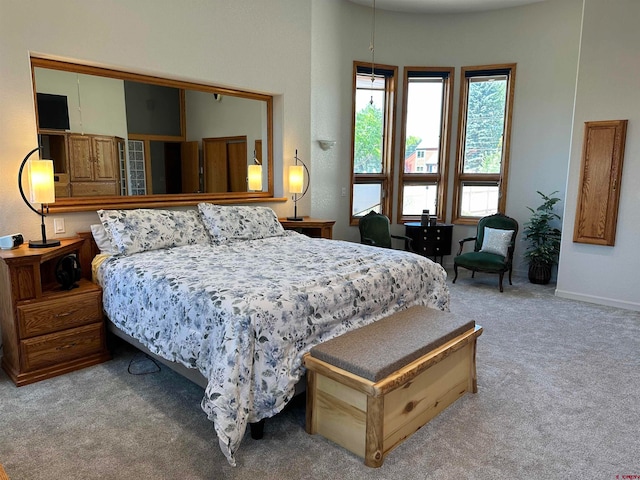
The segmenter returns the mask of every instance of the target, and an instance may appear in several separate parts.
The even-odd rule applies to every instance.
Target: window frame
[[[461,79],[459,105],[456,163],[454,183],[452,222],[458,224],[475,225],[481,217],[461,216],[463,184],[480,185],[496,185],[498,189],[498,199],[497,212],[505,214],[506,210],[511,131],[516,75],[516,63],[488,65],[479,66],[461,67]],[[507,84],[501,166],[499,173],[464,173],[464,162],[469,85],[470,79],[485,76],[492,76],[495,75],[507,75]]]
[[[403,215],[403,199],[405,186],[414,185],[433,184],[437,186],[437,197],[436,212],[430,213],[437,215],[438,221],[442,222],[446,221],[446,211],[449,162],[449,152],[451,136],[451,119],[453,104],[453,89],[455,77],[455,67],[426,67],[410,66],[404,68],[402,123],[400,161],[400,171],[398,183],[398,207],[397,214],[400,222],[420,221],[420,215]],[[422,77],[443,78],[442,108],[438,166],[438,173],[433,173],[426,172],[405,174],[404,164],[406,147],[406,132],[409,80],[411,74],[423,72]],[[417,78],[421,75],[413,75]]]
[[[351,226],[359,225],[360,216],[353,216],[354,185],[371,184],[380,184],[382,196],[379,211],[393,220],[392,213],[395,137],[394,133],[395,115],[397,100],[397,86],[398,66],[375,64],[368,62],[354,61],[352,77],[352,114],[351,137],[351,170],[350,203],[349,217]],[[354,173],[355,153],[355,135],[356,109],[357,77],[363,74],[371,75],[372,66],[375,75],[385,76],[385,95],[383,125],[382,160],[382,172],[378,174],[369,173],[365,174]]]

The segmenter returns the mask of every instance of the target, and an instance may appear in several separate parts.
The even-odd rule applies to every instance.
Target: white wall
[[[66,95],[69,112],[69,131],[76,133],[97,134],[115,136],[127,139],[127,125],[124,86],[123,80],[74,73],[70,72],[39,68],[35,68],[35,79],[38,92],[61,95]]]
[[[640,270],[640,256],[638,252],[638,239],[640,235],[640,91],[638,81],[640,77],[640,30],[637,23],[640,18],[640,3],[636,0],[585,0],[584,20],[577,87],[573,136],[570,159],[561,256],[556,294],[560,296],[640,310],[640,288],[637,281]],[[628,119],[625,154],[620,189],[620,199],[615,247],[599,246],[576,243],[572,241],[579,186],[584,121]]]
[[[137,72],[274,94],[275,125],[274,149],[276,197],[284,195],[283,165],[293,164],[293,153],[297,147],[304,158],[309,158],[311,6],[309,2],[296,0],[233,0],[190,0],[183,2],[158,2],[154,0],[111,0],[107,2],[88,2],[81,0],[31,0],[27,2],[0,0],[0,62],[3,67],[0,77],[0,143],[4,146],[0,157],[0,235],[22,231],[26,239],[39,238],[39,218],[27,209],[19,196],[16,179],[20,161],[37,143],[34,107],[29,58],[30,53]],[[64,214],[67,232],[62,237],[86,230],[98,218],[95,213]],[[269,203],[281,215],[287,215],[293,208],[290,203]],[[311,199],[306,197],[299,205],[301,213],[308,213]],[[53,237],[53,214],[47,218],[47,232]]]
[[[202,152],[202,138],[234,136],[246,136],[247,163],[252,165],[255,141],[263,138],[262,133],[267,121],[265,102],[257,100],[230,96],[223,96],[220,101],[215,100],[213,94],[199,91],[187,91],[185,95],[185,102],[187,133],[187,141],[197,141]]]
[[[311,183],[313,198],[311,216],[336,220],[333,233],[335,238],[344,239],[350,238],[348,226],[350,215],[350,204],[348,194],[350,182],[349,158],[350,138],[347,133],[351,130],[350,110],[344,108],[351,103],[351,89],[344,86],[351,83],[351,72],[344,70],[350,61],[350,49],[346,46],[352,41],[344,28],[343,16],[349,5],[345,0],[312,0],[312,20],[311,105],[311,152],[312,156]],[[338,143],[331,150],[323,151],[318,144],[317,140],[333,140]],[[346,196],[341,196],[341,188],[346,188]]]
[[[527,205],[538,206],[537,189],[549,194],[556,190],[564,200],[580,32],[581,0],[556,0],[531,5],[477,14],[439,15],[424,15],[393,13],[379,10],[376,15],[375,63],[398,65],[400,77],[404,66],[452,66],[456,68],[447,214],[450,220],[453,177],[455,162],[460,66],[517,62],[507,214],[516,218],[522,225],[528,218]],[[314,145],[313,214],[336,219],[335,237],[358,241],[357,227],[349,227],[349,198],[341,197],[341,188],[349,188],[352,68],[353,60],[370,61],[371,9],[340,0],[314,0],[312,19],[312,141],[324,135],[339,142],[333,150],[324,153]],[[475,227],[455,226],[454,231],[454,254],[458,239],[474,234]],[[521,258],[525,245],[517,243],[515,271],[526,276],[526,267]],[[400,158],[400,125],[398,121],[396,148],[396,158]],[[401,86],[397,114],[401,118]],[[397,225],[396,230],[401,233],[404,227]],[[451,263],[453,256],[444,260]]]

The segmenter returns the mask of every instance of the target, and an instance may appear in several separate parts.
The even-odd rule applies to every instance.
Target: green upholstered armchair
[[[518,222],[512,218],[499,213],[479,219],[476,236],[463,239],[459,241],[460,247],[457,255],[454,259],[454,269],[455,275],[453,280],[454,284],[458,275],[458,266],[471,270],[473,279],[476,271],[491,273],[497,273],[499,277],[499,290],[503,293],[503,277],[505,272],[509,272],[509,284],[512,285],[512,263],[516,238],[518,231]],[[462,253],[464,244],[468,241],[474,241],[474,252]]]
[[[390,224],[389,219],[384,215],[371,211],[359,219],[359,227],[361,243],[386,248],[392,248],[392,239],[404,240],[407,250],[412,251],[412,239],[406,236],[391,235],[390,230]]]

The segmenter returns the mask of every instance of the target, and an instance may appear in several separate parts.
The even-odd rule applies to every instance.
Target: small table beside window
[[[439,255],[441,264],[442,264],[444,255],[451,255],[451,249],[453,224],[437,224],[433,226],[427,226],[423,225],[419,222],[410,222],[405,224],[406,232],[406,236],[412,238],[413,251],[421,255],[427,257],[432,257],[436,262]]]

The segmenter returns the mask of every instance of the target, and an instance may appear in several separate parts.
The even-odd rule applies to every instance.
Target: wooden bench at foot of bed
[[[483,328],[453,314],[420,306],[415,306],[313,347],[304,357],[307,375],[306,431],[311,434],[317,433],[362,457],[367,466],[380,468],[387,453],[467,392],[477,393],[476,368],[476,340]]]

